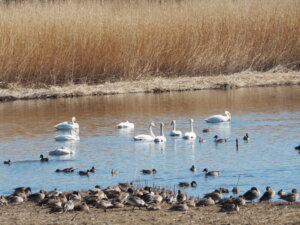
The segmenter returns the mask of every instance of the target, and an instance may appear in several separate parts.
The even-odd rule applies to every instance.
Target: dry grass
[[[28,2],[15,4],[8,4],[0,3],[0,80],[5,82],[36,86],[45,85],[62,85],[72,83],[85,83],[92,84],[108,81],[145,79],[154,76],[176,77],[184,75],[191,76],[220,74],[230,74],[246,70],[267,71],[279,65],[289,69],[300,70],[300,1],[296,0],[221,0],[149,1],[145,0],[79,1],[74,0],[49,3]]]

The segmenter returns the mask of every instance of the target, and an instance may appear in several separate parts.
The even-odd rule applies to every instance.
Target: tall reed
[[[62,85],[70,83],[97,83],[109,80],[140,79],[151,76],[179,76],[184,75],[191,76],[235,73],[250,69],[260,71],[265,71],[277,66],[283,66],[289,69],[300,69],[300,0],[294,0],[185,0],[149,1],[145,0],[77,1],[56,1],[52,3],[26,2],[14,4],[0,4],[0,81],[36,86],[43,85]]]

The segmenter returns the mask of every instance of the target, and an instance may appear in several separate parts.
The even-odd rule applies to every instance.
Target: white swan
[[[72,154],[75,152],[70,149],[71,148],[65,147],[61,147],[63,148],[58,148],[54,150],[49,152],[49,155],[57,155],[55,156],[66,155]]]
[[[66,121],[58,124],[54,126],[57,130],[64,130],[75,129],[79,129],[79,125],[76,121],[76,118],[74,117],[73,116],[71,121]]]
[[[193,124],[194,120],[192,119],[190,119],[190,123],[191,131],[189,132],[185,132],[184,137],[183,135],[183,139],[192,140],[196,139],[196,135],[193,129]]]
[[[166,136],[165,138],[163,130],[164,124],[165,123],[161,123],[160,126],[160,136],[156,136],[154,140],[154,142],[158,143],[165,142],[166,142]]]
[[[213,123],[226,122],[231,120],[231,115],[227,110],[226,112],[225,110],[224,115],[214,115],[209,117],[204,120],[209,123]]]
[[[65,141],[76,140],[80,140],[78,133],[72,130],[69,131],[71,131],[70,134],[62,134],[55,137],[55,140],[58,141]]]
[[[170,132],[170,136],[182,136],[182,132],[178,130],[176,130],[176,122],[174,119],[171,123],[172,126],[173,124],[173,130]]]
[[[121,129],[124,128],[128,128],[133,129],[134,128],[134,124],[129,122],[130,121],[125,121],[127,122],[122,122],[117,125],[117,128]]]
[[[134,139],[136,141],[154,141],[155,137],[155,136],[152,130],[152,127],[155,127],[155,124],[153,123],[151,123],[149,127],[149,129],[150,135],[143,134],[135,136]]]

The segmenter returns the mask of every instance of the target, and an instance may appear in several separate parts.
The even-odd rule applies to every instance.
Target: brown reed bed
[[[197,76],[238,73],[246,70],[261,71],[267,71],[278,66],[282,66],[290,70],[300,70],[300,1],[294,0],[255,0],[251,1],[241,0],[191,0],[181,1],[177,0],[155,1],[140,0],[86,1],[71,1],[24,1],[8,4],[0,3],[0,81],[25,86],[37,87],[52,85],[67,85],[71,83],[97,84],[108,81],[137,80],[158,76],[164,77]]]

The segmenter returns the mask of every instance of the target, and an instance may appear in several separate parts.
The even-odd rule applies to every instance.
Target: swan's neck
[[[152,137],[156,137],[155,136],[152,130],[152,125],[150,125],[149,132],[150,130],[150,134]]]
[[[192,121],[190,122],[191,132],[194,132],[193,127],[193,122]]]
[[[173,131],[177,130],[176,129],[176,124],[174,120],[173,125]]]
[[[161,125],[161,136],[164,136],[163,129],[163,125]]]

